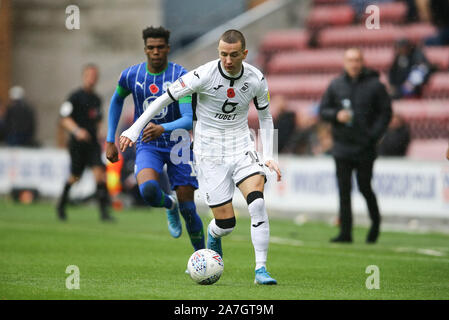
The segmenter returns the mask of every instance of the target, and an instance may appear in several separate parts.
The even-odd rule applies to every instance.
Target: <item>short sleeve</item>
[[[76,103],[76,94],[72,92],[65,102],[63,102],[60,108],[59,113],[61,117],[68,117],[72,116],[74,110],[74,106]]]
[[[73,110],[73,106],[72,102],[68,101],[66,101],[61,105],[60,109],[60,113],[59,111],[61,117],[68,117],[72,115]]]
[[[172,99],[176,101],[185,96],[201,90],[204,81],[206,76],[204,72],[202,67],[200,67],[187,73],[182,76],[177,80],[167,89],[167,93],[169,94]]]
[[[132,91],[130,88],[128,79],[130,71],[130,68],[126,68],[121,74],[118,83],[117,89],[117,93],[123,98],[124,98]]]

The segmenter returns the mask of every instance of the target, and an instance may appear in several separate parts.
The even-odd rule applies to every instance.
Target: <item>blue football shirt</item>
[[[182,66],[172,62],[169,62],[165,70],[156,74],[149,72],[147,67],[147,63],[145,62],[126,68],[121,74],[118,84],[117,89],[118,94],[124,98],[131,93],[133,97],[135,109],[134,116],[134,122],[144,112],[151,102],[164,93],[170,85],[187,72]],[[180,118],[179,103],[191,103],[191,96],[187,96],[163,108],[161,112],[150,121],[156,124],[168,123]],[[171,147],[178,142],[170,141],[170,131],[166,131],[157,139],[145,143],[142,140],[142,133],[139,137],[136,143],[137,146],[144,144],[154,145],[161,148]]]

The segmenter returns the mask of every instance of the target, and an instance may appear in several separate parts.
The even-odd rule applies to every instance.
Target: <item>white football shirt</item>
[[[259,113],[261,129],[270,131],[267,138],[262,137],[264,161],[272,159],[272,136],[273,126],[271,114],[268,109],[269,101],[269,95],[267,83],[262,73],[255,67],[243,61],[241,72],[233,77],[222,68],[220,58],[201,66],[182,76],[168,88],[167,92],[173,100],[178,100],[184,96],[194,93],[192,105],[197,122],[194,128],[194,151],[197,156],[233,156],[249,150],[255,150],[254,142],[251,136],[247,121],[250,104],[252,100]]]

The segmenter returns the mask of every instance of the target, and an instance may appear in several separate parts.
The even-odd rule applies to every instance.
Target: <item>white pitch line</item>
[[[294,246],[302,246],[304,245],[303,241],[276,237],[271,236],[270,238],[270,242],[273,243],[278,244],[282,244]]]
[[[440,256],[445,256],[445,253],[436,250],[430,249],[420,248],[414,249],[416,248],[405,248],[401,247],[394,250],[396,252],[406,252],[415,253],[432,256],[437,256],[442,257]]]

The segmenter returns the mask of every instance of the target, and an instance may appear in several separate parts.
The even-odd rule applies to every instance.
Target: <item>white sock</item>
[[[208,227],[211,234],[214,238],[220,238],[227,235],[232,232],[234,228],[231,228],[223,229],[217,226],[215,222],[215,219],[212,219]]]
[[[269,223],[268,216],[266,211],[264,199],[262,198],[257,198],[248,205],[248,209],[251,217],[251,237],[255,252],[256,270],[266,265],[268,249],[270,233],[269,228]]]

